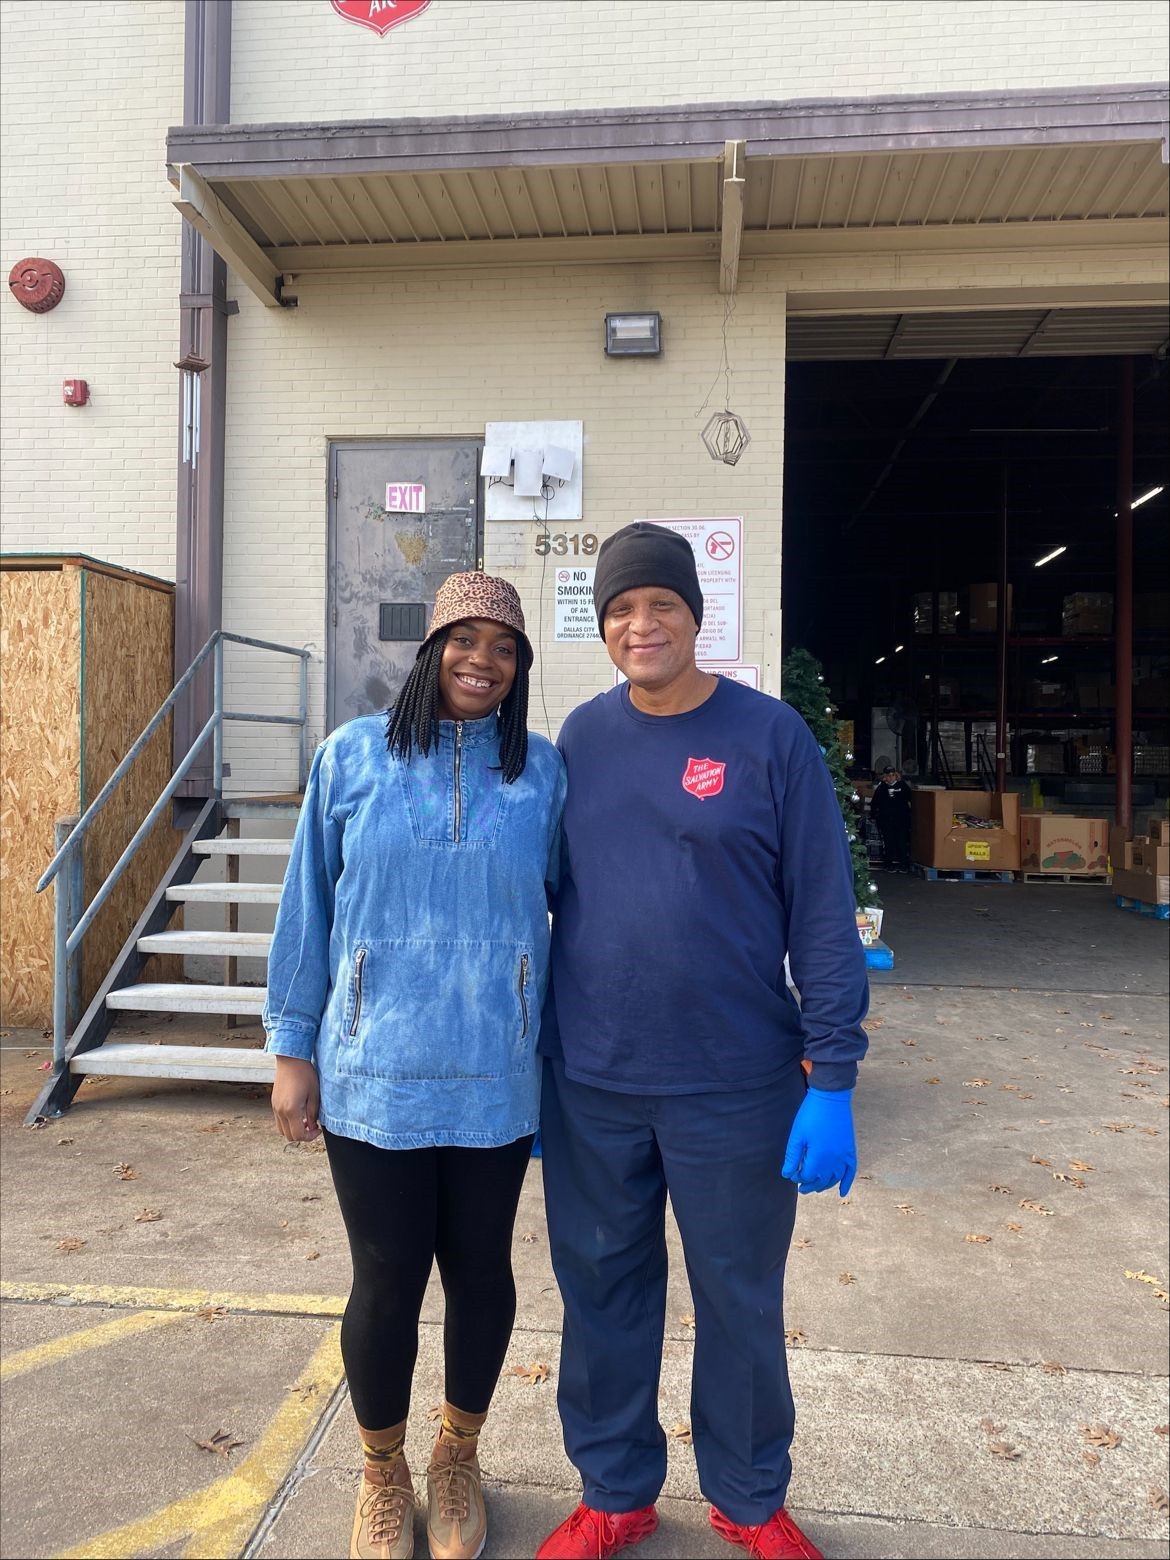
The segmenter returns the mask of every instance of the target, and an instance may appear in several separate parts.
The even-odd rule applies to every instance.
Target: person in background
[[[348,1553],[363,1560],[405,1560],[413,1554],[413,1489],[404,1449],[421,1305],[435,1261],[445,1294],[445,1402],[427,1476],[429,1555],[449,1560],[480,1555],[488,1529],[476,1449],[516,1316],[510,1248],[516,1208],[538,1122],[539,1078],[535,1056],[549,954],[547,891],[554,886],[565,783],[563,762],[549,741],[527,731],[528,669],[533,659],[519,599],[510,583],[475,572],[452,575],[443,584],[415,664],[390,713],[351,720],[330,735],[315,754],[287,870],[270,953],[264,1028],[277,1065],[271,1103],[281,1134],[294,1144],[323,1136],[352,1255],[353,1285],[342,1323],[341,1347],[365,1465]]]
[[[885,869],[891,871],[908,871],[910,867],[910,850],[912,791],[906,780],[894,766],[888,765],[883,769],[879,783],[875,786],[870,805],[871,813],[882,837]]]
[[[783,1273],[800,1191],[849,1190],[857,1167],[851,1104],[869,997],[846,834],[828,768],[806,722],[788,704],[698,668],[694,652],[704,605],[691,547],[671,530],[639,521],[606,540],[598,554],[593,600],[607,651],[628,680],[571,712],[559,736],[569,778],[561,885],[554,908],[552,995],[546,1009],[542,1144],[551,1255],[565,1310],[558,1396],[566,1449],[583,1480],[582,1502],[537,1550],[539,1560],[604,1559],[653,1533],[667,1462],[658,1398],[667,1293],[666,1201],[669,1195],[681,1235],[696,1317],[691,1424],[699,1477],[715,1532],[753,1556],[816,1560],[818,1552],[785,1509],[794,1421],[783,1330]],[[801,1007],[784,981],[787,952]]]

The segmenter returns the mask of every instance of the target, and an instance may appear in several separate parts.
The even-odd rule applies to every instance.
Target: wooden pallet
[[[949,870],[914,864],[912,869],[915,874],[929,882],[972,882],[995,883],[1014,883],[1016,875],[1012,871],[987,871],[971,869]]]
[[[1128,896],[1116,895],[1114,902],[1118,908],[1134,912],[1163,921],[1170,921],[1170,903],[1151,903],[1138,900]]]
[[[1098,886],[1109,886],[1112,881],[1111,874],[1091,874],[1022,872],[1019,879],[1026,883],[1086,883]]]

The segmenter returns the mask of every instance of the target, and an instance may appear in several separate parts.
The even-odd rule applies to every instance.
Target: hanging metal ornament
[[[732,466],[736,464],[751,441],[749,432],[743,420],[732,411],[726,409],[711,416],[702,433],[702,439],[711,458]]]

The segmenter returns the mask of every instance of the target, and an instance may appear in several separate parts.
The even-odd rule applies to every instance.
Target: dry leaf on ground
[[[1148,1501],[1153,1510],[1161,1515],[1170,1512],[1170,1500],[1165,1492],[1156,1488],[1150,1488],[1148,1492]]]
[[[218,1305],[209,1305],[196,1310],[194,1314],[197,1318],[212,1322],[227,1316],[227,1311],[225,1307]]]
[[[80,1239],[75,1237],[68,1237],[57,1242],[56,1249],[61,1252],[70,1253],[75,1252],[83,1248],[87,1243],[84,1239]]]
[[[1051,1168],[1051,1161],[1034,1154],[1030,1156],[1030,1162],[1037,1165]]]
[[[1122,1444],[1122,1436],[1103,1423],[1081,1426],[1083,1438],[1092,1446],[1109,1449],[1114,1448]]]
[[[992,1239],[991,1234],[979,1233],[969,1233],[964,1236],[965,1243],[980,1244],[990,1243]]]
[[[856,1281],[855,1276],[850,1272],[842,1272],[838,1277],[838,1283],[842,1285],[853,1285]]]
[[[692,1434],[690,1424],[683,1422],[677,1422],[671,1426],[668,1432],[669,1437],[686,1445],[692,1445]]]
[[[803,1237],[793,1241],[792,1244],[793,1249],[806,1249],[812,1246],[813,1242],[809,1239]]]
[[[139,1173],[131,1164],[121,1162],[114,1166],[114,1172],[121,1181],[129,1181],[139,1178]]]
[[[1053,1211],[1033,1199],[1021,1199],[1017,1205],[1022,1209],[1034,1212],[1042,1216],[1053,1216]]]
[[[231,1432],[220,1429],[211,1436],[205,1440],[195,1440],[196,1446],[204,1451],[218,1455],[226,1459],[231,1451],[243,1445],[243,1441],[234,1437]]]
[[[989,1443],[989,1450],[994,1457],[1009,1461],[1018,1460],[1022,1454],[1012,1445],[1000,1440],[994,1440]]]
[[[1007,1186],[999,1184],[989,1184],[988,1190],[995,1193],[1006,1194],[1010,1194],[1011,1188]]]
[[[1078,1172],[1084,1172],[1093,1171],[1096,1167],[1092,1164],[1081,1160],[1073,1159],[1068,1162],[1071,1169]]]
[[[785,1330],[785,1342],[790,1346],[800,1346],[807,1342],[807,1336],[800,1328],[791,1328]]]
[[[526,1231],[519,1236],[520,1242],[526,1244],[536,1244],[538,1237],[534,1232]]]
[[[972,1088],[979,1088],[986,1087],[991,1081],[984,1078],[975,1078],[973,1079],[964,1081],[963,1087]]]
[[[980,1428],[987,1434],[993,1436],[997,1436],[1001,1434],[1006,1427],[1003,1425],[996,1425],[990,1417],[985,1416],[980,1422]]]
[[[1061,1171],[1053,1171],[1053,1179],[1059,1182],[1067,1183],[1078,1189],[1085,1189],[1087,1184],[1084,1180],[1077,1176]]]
[[[1164,1437],[1170,1437],[1170,1424],[1154,1426],[1154,1433],[1159,1436]]]
[[[1086,1450],[1083,1454],[1083,1461],[1086,1466],[1092,1469],[1100,1466],[1101,1460],[1099,1453]]]
[[[899,1204],[897,1207],[897,1211],[902,1214],[908,1215],[912,1215],[915,1211],[912,1205],[906,1204]]]
[[[678,1324],[685,1328],[694,1329],[696,1325],[696,1319],[694,1313],[684,1313],[678,1317]]]
[[[536,1362],[525,1366],[513,1366],[507,1373],[532,1385],[542,1384],[550,1378],[550,1368],[547,1363]]]
[[[1009,1221],[1005,1223],[1005,1227],[1009,1232],[1016,1233],[1022,1232],[1023,1226],[1017,1222]]]
[[[1054,1375],[1062,1375],[1066,1373],[1066,1368],[1058,1361],[1043,1361],[1041,1367],[1045,1374]]]
[[[161,1210],[154,1208],[144,1208],[134,1215],[134,1222],[147,1223],[160,1221],[163,1216]]]
[[[1161,1286],[1162,1281],[1156,1278],[1143,1270],[1124,1270],[1124,1276],[1128,1279],[1138,1281],[1151,1286],[1157,1287]]]
[[[303,1383],[293,1383],[286,1388],[287,1393],[298,1396],[303,1402],[315,1396],[319,1390],[319,1385],[316,1381]]]
[[[306,1253],[305,1261],[313,1261],[319,1259],[320,1253],[317,1249]]]

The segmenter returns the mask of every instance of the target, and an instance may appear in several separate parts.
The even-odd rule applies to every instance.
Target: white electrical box
[[[485,494],[484,514],[487,521],[521,521],[535,518],[549,523],[582,519],[583,422],[577,421],[532,421],[486,423],[482,472]]]

